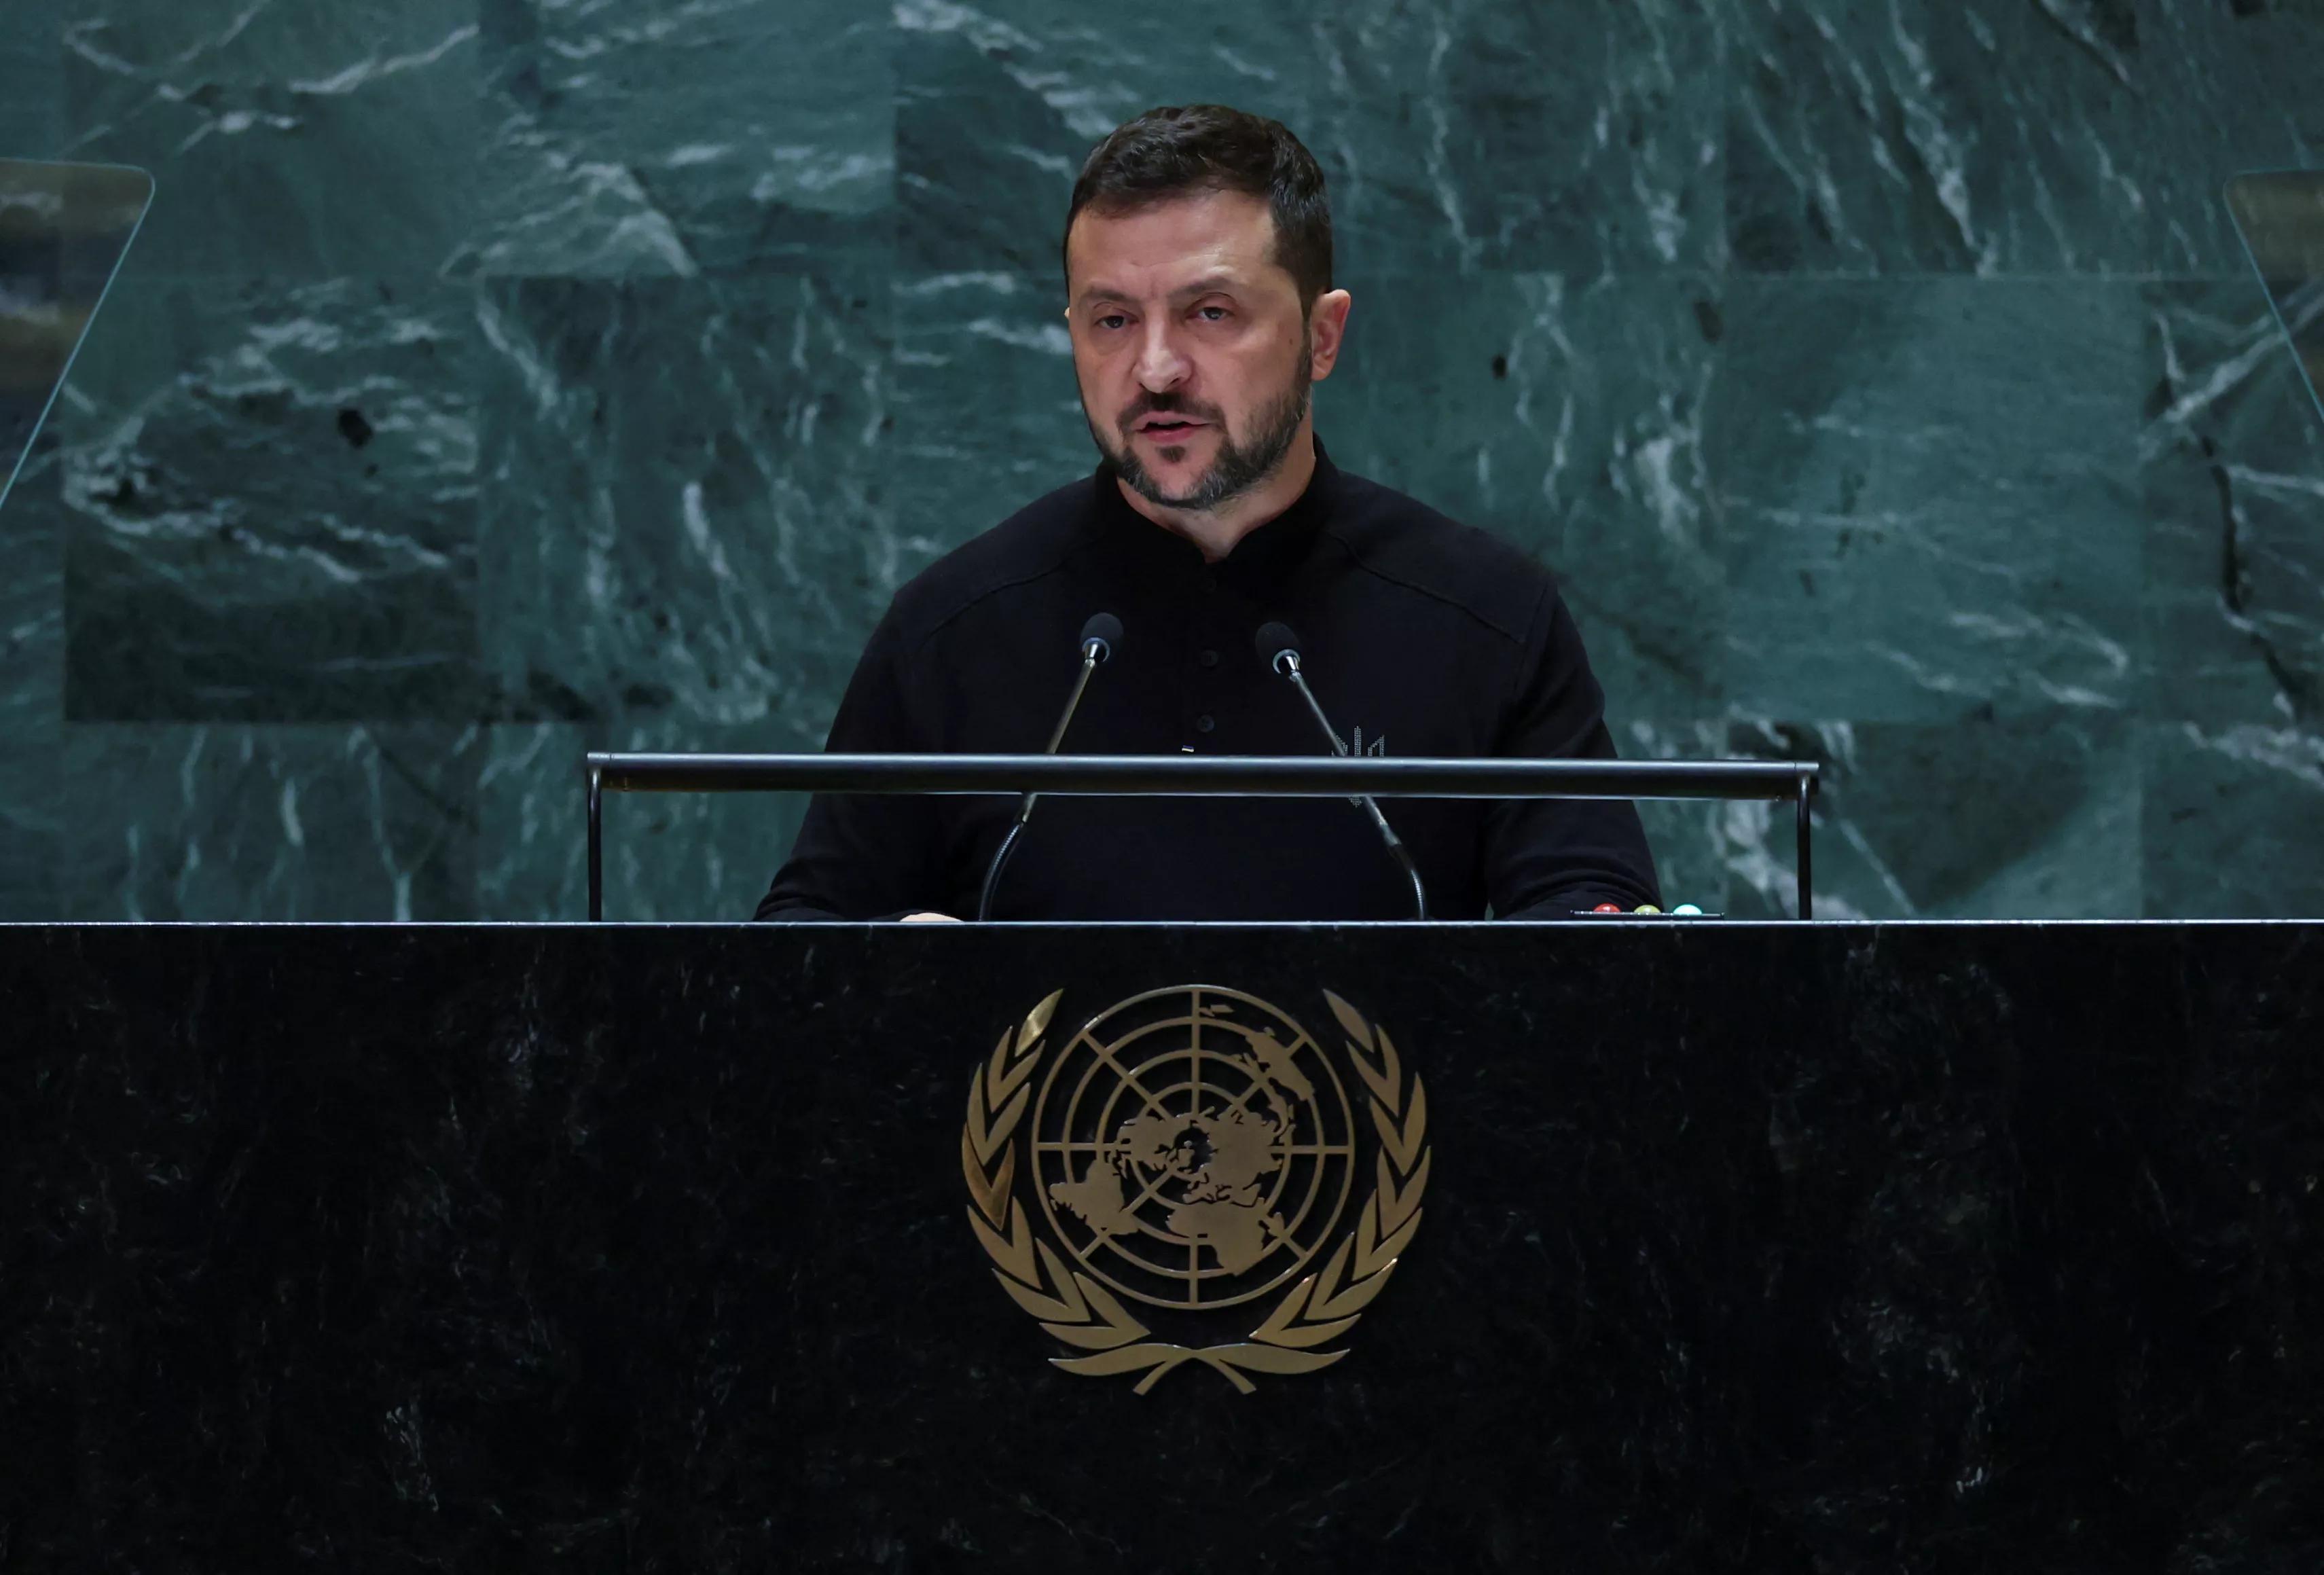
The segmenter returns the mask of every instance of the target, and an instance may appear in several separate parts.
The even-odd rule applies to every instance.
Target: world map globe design
[[[1354,1183],[1354,1131],[1351,1108],[1337,1067],[1305,1028],[1278,1009],[1239,990],[1188,985],[1131,998],[1089,1022],[1055,1058],[1033,1109],[1034,1185],[1056,1238],[1080,1266],[1121,1294],[1155,1306],[1204,1309],[1227,1306],[1263,1294],[1302,1271],[1331,1237]]]

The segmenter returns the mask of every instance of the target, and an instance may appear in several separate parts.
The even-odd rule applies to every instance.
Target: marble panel
[[[2081,281],[1737,280],[1729,281],[1725,353],[1710,406],[1709,459],[1723,502],[1729,589],[1729,705],[1738,715],[1806,715],[1866,722],[1936,722],[1994,707],[2044,716],[2061,706],[2118,712],[2135,700],[2141,636],[2142,531],[2136,479],[2141,327],[2136,285]]]
[[[553,723],[490,727],[478,778],[479,837],[476,915],[486,921],[580,920],[587,916],[586,824],[583,760],[587,750],[750,751],[798,750],[800,743],[775,727],[706,727],[660,723],[613,728]],[[749,919],[790,849],[807,801],[803,794],[606,794],[602,807],[604,916],[616,922],[725,922]]]
[[[61,469],[53,437],[38,438],[5,501],[0,501],[0,738],[32,724],[61,721],[64,644]]]
[[[1342,262],[1351,269],[1501,269],[1592,277],[1604,273],[1716,268],[1725,257],[1721,180],[1723,18],[1709,0],[1577,0],[1553,5],[1521,0],[1360,0],[1309,12],[1318,79],[1313,121],[1296,129],[1325,165]]]
[[[292,921],[466,919],[474,913],[476,775],[482,729],[424,724],[381,727],[94,724],[67,726],[60,770],[69,802],[80,806],[63,825],[59,907],[62,916],[81,920]]]
[[[1723,319],[1710,281],[1657,278],[1609,279],[1575,287],[1558,275],[1361,275],[1350,281],[1356,300],[1342,364],[1317,392],[1318,427],[1337,462],[1521,545],[1557,570],[1616,719],[1684,720],[1719,713],[1723,660],[1725,560],[1704,462],[1703,415]]]
[[[896,6],[896,171],[899,271],[913,276],[982,272],[1020,272],[1047,282],[1059,274],[1061,234],[1074,177],[1096,143],[1120,124],[1157,105],[1219,102],[1278,119],[1305,138],[1314,70],[1312,11],[1283,0],[1259,0],[1212,14],[1136,8],[1101,12],[1064,0],[1001,0],[973,8],[940,0],[904,0]]]
[[[477,148],[478,29],[475,0],[405,0],[386,4],[228,5],[222,0],[104,0],[75,5],[65,35],[64,109],[69,156],[137,164],[157,176],[157,195],[142,239],[124,264],[130,280],[193,272],[299,280],[434,274],[474,222],[475,183],[466,177]]]
[[[480,7],[489,88],[478,183],[482,212],[456,266],[504,275],[669,275],[827,263],[839,252],[887,255],[891,222],[895,126],[885,8],[828,0],[486,0]]]
[[[1379,1],[1318,11],[1270,0],[1188,28],[1176,14],[1092,18],[1054,0],[1017,0],[974,9],[915,1],[899,6],[898,174],[906,268],[922,273],[969,269],[1042,272],[1056,266],[1058,226],[1081,161],[1108,130],[1154,104],[1222,101],[1281,119],[1314,152],[1331,184],[1341,265],[1379,272],[1452,266],[1598,274],[1616,269],[1705,268],[1720,259],[1718,29],[1700,0],[1543,7],[1508,0]],[[1544,71],[1542,60],[1574,61],[1577,69]]]
[[[2145,603],[2151,645],[2144,711],[2152,719],[2276,726],[2324,722],[2324,421],[2255,280],[2238,284],[2157,284],[2146,294],[2148,415],[2140,454],[2147,517]]]
[[[1078,395],[1059,282],[1053,270],[1025,273],[959,272],[899,279],[895,287],[895,458],[890,473],[899,584],[938,556],[998,523],[1024,504],[1090,473],[1099,459]]]
[[[2255,149],[2255,168],[2313,167],[2324,158],[2324,96],[2315,91],[2319,70],[2324,69],[2324,10],[2309,0],[2236,0],[2236,23],[2255,67],[2262,100],[2287,110],[2293,133],[2278,149]]]
[[[1735,838],[1748,835],[1752,857],[1770,847],[1772,839],[1788,835],[1788,824],[1729,828],[1730,806],[1716,802],[1644,800],[1636,805],[1649,842],[1666,910],[1689,902],[1713,916],[1727,912],[1736,861],[1748,855],[1735,845]],[[1713,760],[1729,757],[1729,725],[1720,720],[1663,723],[1609,714],[1609,723],[1618,752],[1626,760]],[[1778,878],[1771,864],[1758,872],[1761,889],[1772,893]],[[1764,900],[1750,905],[1754,916],[1765,909]],[[1783,890],[1791,890],[1788,876],[1784,876]]]
[[[2034,5],[1969,0],[1898,0],[1873,6],[1843,0],[1740,0],[1733,6],[1726,205],[1736,264],[1748,270],[1872,272],[2233,272],[2242,262],[2219,188],[2236,170],[2295,164],[2314,152],[2301,128],[2319,56],[2295,82],[2269,64],[2271,36],[2246,23],[2257,6],[2199,0],[2047,0]]]
[[[39,439],[0,510],[0,921],[49,918],[56,915],[55,875],[64,804],[55,770],[61,720],[64,637],[60,483],[53,442]]]
[[[69,714],[78,720],[361,720],[472,715],[475,712],[474,317],[463,290],[349,280],[290,287],[193,279],[116,290],[75,368],[81,405],[65,412]]]
[[[794,747],[817,747],[865,638],[903,576],[926,557],[895,533],[890,505],[890,313],[884,275],[493,281],[480,305],[492,360],[486,374],[482,631],[499,717],[521,722],[668,717],[705,724],[768,723]]]
[[[12,0],[9,25],[0,29],[0,158],[41,159],[55,157],[61,139],[62,114],[61,83],[63,14],[62,0]]]
[[[2255,917],[2324,914],[2324,729],[2304,725],[2158,723],[2146,730],[2146,825],[2144,866],[2147,914],[2165,917]]]
[[[2141,760],[2136,728],[2119,715],[2066,707],[2051,715],[1977,716],[1946,725],[1738,723],[1727,738],[1727,757],[1815,760],[1822,766],[1812,841],[1816,918],[2127,918],[2140,916]],[[1738,916],[1776,916],[1795,912],[1795,829],[1790,805],[1732,804],[1719,807],[1717,845],[1729,871],[1728,911]]]

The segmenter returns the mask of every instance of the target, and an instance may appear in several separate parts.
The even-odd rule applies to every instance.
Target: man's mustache
[[[1127,435],[1136,422],[1148,414],[1176,414],[1224,428],[1222,412],[1215,407],[1194,401],[1173,392],[1148,393],[1142,395],[1118,416],[1119,428]]]

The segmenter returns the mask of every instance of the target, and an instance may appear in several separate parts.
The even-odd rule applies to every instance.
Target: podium
[[[2324,927],[2310,924],[1607,924],[1492,926],[93,926],[1,931],[0,1543],[23,1568],[924,1570],[2305,1568],[2324,1549]],[[1232,1242],[1182,1213],[1194,1275],[1260,1248],[1264,1294],[1208,1309],[1141,1299],[1084,1192],[1101,1161],[1173,1209],[1240,1197],[1233,1147],[1338,1075],[1352,1114],[1345,1202]],[[1128,1105],[1041,1136],[1102,1047],[1135,1074],[1174,1054],[1173,1023],[1220,1036],[1205,1119],[1174,1130]],[[1365,1220],[1410,1227],[1387,1270],[1314,1287]],[[1196,1353],[1095,1373],[1058,1365],[1144,1346]],[[1314,1366],[1200,1354],[1260,1346],[1333,1359]],[[1019,1211],[1037,1279],[1004,1283]],[[1329,1120],[1305,1166],[1337,1186]],[[1399,1064],[1386,1123],[1376,1112],[1387,1044]],[[1108,1300],[1146,1332],[1107,1347]]]

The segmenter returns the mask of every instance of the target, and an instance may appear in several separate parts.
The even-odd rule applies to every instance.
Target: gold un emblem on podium
[[[1050,1021],[1063,991],[1052,993],[1002,1037],[972,1080],[961,1148],[972,1225],[1004,1291],[1052,1336],[1081,1353],[1052,1359],[1064,1370],[1089,1377],[1137,1375],[1137,1394],[1188,1362],[1210,1368],[1246,1394],[1255,1389],[1250,1375],[1314,1372],[1347,1355],[1342,1340],[1383,1287],[1417,1227],[1429,1170],[1425,1091],[1386,1033],[1333,992],[1322,995],[1342,1034],[1331,1051],[1280,1008],[1231,988],[1189,984],[1141,994],[1105,1009],[1051,1049]]]

